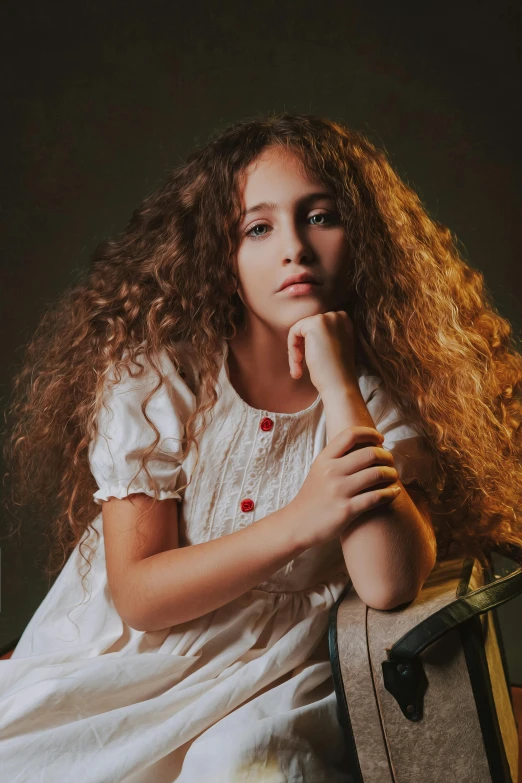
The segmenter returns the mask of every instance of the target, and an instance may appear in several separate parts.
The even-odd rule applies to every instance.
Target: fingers
[[[372,489],[361,493],[352,497],[350,503],[351,513],[354,520],[363,513],[372,509],[380,505],[382,506],[392,501],[401,493],[401,486],[395,484],[379,489]]]
[[[289,360],[290,374],[293,378],[297,379],[302,376],[304,357],[304,337],[290,330],[288,340],[288,356]]]
[[[367,426],[357,425],[342,430],[328,443],[324,450],[328,458],[335,458],[344,456],[359,444],[374,444],[380,447],[385,439],[376,429]]]
[[[360,470],[346,477],[349,482],[350,494],[353,496],[366,491],[381,489],[397,482],[399,478],[399,474],[395,467],[385,465],[376,465]]]
[[[291,376],[296,379],[301,378],[303,369],[305,350],[305,341],[306,335],[312,327],[312,325],[317,316],[311,316],[300,319],[290,327],[287,338],[289,363]]]
[[[288,350],[289,365],[290,369],[290,374],[294,379],[298,379],[302,376],[304,359],[303,355],[303,351],[298,347],[294,346]]]
[[[379,464],[394,467],[394,457],[392,452],[377,445],[373,445],[363,444],[360,449],[357,444],[349,453],[337,459],[336,462],[340,471],[346,475],[352,474],[371,466]]]

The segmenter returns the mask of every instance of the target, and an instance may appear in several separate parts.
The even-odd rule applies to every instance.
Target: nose
[[[297,264],[312,260],[313,256],[313,252],[306,235],[306,232],[298,226],[296,221],[291,217],[284,222],[280,232],[281,242],[281,258],[283,263],[293,262]]]

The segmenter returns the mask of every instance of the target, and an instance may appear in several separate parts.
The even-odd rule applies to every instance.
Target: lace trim
[[[99,489],[92,495],[95,502],[101,505],[102,501],[106,501],[111,497],[122,499],[136,493],[142,493],[154,498],[154,490],[150,487],[132,483],[127,490],[128,482],[121,483],[113,483]],[[182,496],[178,491],[169,489],[159,489],[157,493],[157,499],[160,500],[174,498],[182,501]]]

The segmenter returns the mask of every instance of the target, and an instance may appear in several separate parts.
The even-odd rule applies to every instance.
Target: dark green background
[[[4,406],[20,347],[29,339],[43,311],[73,279],[99,241],[122,228],[135,205],[161,181],[167,169],[182,160],[195,144],[234,120],[272,110],[309,111],[344,120],[384,148],[398,171],[419,193],[429,211],[457,234],[468,262],[482,270],[498,308],[521,336],[522,275],[519,248],[521,194],[520,109],[520,3],[355,3],[266,0],[261,4],[202,2],[98,2],[86,4],[32,3],[4,6],[1,12],[2,102],[5,117],[0,127],[2,146],[2,323],[0,395]],[[47,591],[47,582],[38,569],[36,552],[44,539],[28,524],[22,545],[2,544],[0,648],[19,636]],[[499,609],[512,681],[522,685],[521,599]]]

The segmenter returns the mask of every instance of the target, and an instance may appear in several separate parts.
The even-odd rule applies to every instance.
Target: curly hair
[[[51,515],[49,534],[52,544],[46,573],[57,574],[77,543],[88,566],[92,549],[82,539],[100,510],[91,496],[97,488],[89,468],[88,447],[96,431],[96,418],[108,374],[136,364],[142,351],[158,377],[158,389],[164,381],[158,368],[160,351],[165,350],[176,368],[181,367],[177,344],[185,343],[193,350],[205,394],[185,425],[184,456],[207,424],[196,427],[196,417],[210,413],[217,399],[216,384],[222,340],[232,338],[245,312],[239,296],[236,259],[241,211],[240,187],[246,167],[268,146],[293,151],[311,176],[319,178],[332,192],[349,242],[351,263],[345,279],[347,308],[356,330],[358,359],[378,375],[395,405],[424,436],[434,464],[434,482],[427,490],[440,556],[454,547],[460,554],[485,561],[483,552],[491,548],[521,546],[521,404],[522,355],[515,344],[511,324],[499,315],[485,287],[484,276],[461,258],[453,232],[430,216],[415,192],[395,173],[384,152],[347,125],[311,114],[284,113],[239,121],[214,136],[169,173],[163,185],[140,203],[122,233],[99,244],[82,276],[46,311],[25,350],[6,412],[7,427],[4,448],[6,505],[13,517],[18,506],[32,506]],[[159,433],[146,414],[147,397],[141,408],[157,437],[142,459],[143,467],[159,440]]]

